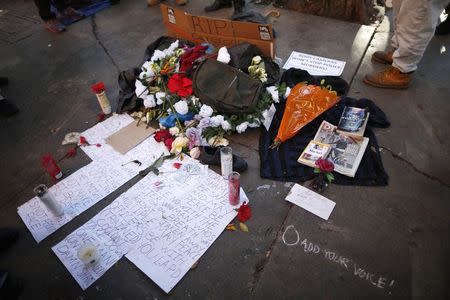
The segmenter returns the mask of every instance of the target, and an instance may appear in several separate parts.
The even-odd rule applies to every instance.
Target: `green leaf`
[[[335,179],[333,174],[331,173],[326,173],[325,175],[329,183],[330,183]]]
[[[320,169],[316,168],[314,168],[314,173],[316,174],[321,173]]]

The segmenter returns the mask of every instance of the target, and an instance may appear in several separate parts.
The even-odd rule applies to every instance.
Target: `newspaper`
[[[337,127],[327,121],[323,121],[313,140],[321,143],[330,144],[332,148],[327,158],[334,163],[335,171],[342,174],[350,177],[354,177],[368,144],[369,139],[365,137],[359,138],[351,137],[351,136],[336,132]]]

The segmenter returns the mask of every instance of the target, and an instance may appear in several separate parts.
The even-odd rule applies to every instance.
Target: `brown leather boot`
[[[186,5],[188,1],[186,0],[175,0],[176,4],[180,6]]]
[[[393,55],[394,51],[392,50],[390,51],[376,51],[372,56],[372,61],[384,64],[392,64],[393,60]]]
[[[386,69],[382,71],[366,75],[363,81],[367,84],[375,87],[384,88],[400,89],[404,89],[408,87],[411,80],[411,75],[406,73],[402,73],[401,71],[394,67],[391,66]]]

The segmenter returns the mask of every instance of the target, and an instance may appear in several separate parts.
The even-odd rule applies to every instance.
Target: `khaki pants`
[[[435,29],[438,23],[440,15],[450,0],[393,0],[394,16],[395,30],[391,42],[392,47],[396,49],[393,55],[393,66],[405,73],[415,71],[419,62],[423,55],[429,42],[434,35]]]

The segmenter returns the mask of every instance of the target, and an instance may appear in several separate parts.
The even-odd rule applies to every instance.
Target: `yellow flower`
[[[214,147],[223,146],[227,146],[229,145],[229,141],[226,139],[222,137],[218,136],[215,136],[208,139],[208,144]]]
[[[189,140],[187,137],[183,136],[182,137],[178,137],[173,141],[172,146],[171,153],[178,154],[180,154],[183,150],[183,148],[187,147]]]

